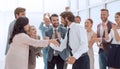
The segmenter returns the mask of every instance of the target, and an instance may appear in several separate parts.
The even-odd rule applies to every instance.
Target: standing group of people
[[[40,29],[42,34],[43,40],[40,40],[40,36],[36,35],[37,32],[35,27],[29,25],[29,20],[25,15],[25,8],[17,7],[14,13],[16,19],[10,24],[9,29],[6,53],[6,58],[5,69],[35,69],[36,61],[36,56],[43,56],[44,64],[44,69],[55,69],[55,65],[57,69],[67,69],[67,64],[72,64],[72,69],[94,69],[94,59],[93,44],[96,42],[99,48],[99,64],[100,69],[108,69],[106,68],[108,65],[108,68],[113,69],[119,69],[120,67],[120,56],[119,52],[120,46],[119,42],[120,40],[119,32],[120,18],[120,12],[115,13],[115,20],[117,24],[115,24],[108,20],[109,12],[107,9],[101,9],[101,23],[98,24],[97,28],[97,32],[92,31],[92,27],[94,23],[92,19],[90,18],[86,19],[84,28],[83,26],[79,24],[81,20],[82,19],[78,16],[75,17],[72,12],[68,11],[65,11],[60,14],[61,18],[61,24],[59,21],[59,15],[46,13],[43,16],[43,21],[45,21],[40,24],[39,30]],[[42,49],[42,54],[41,52]]]

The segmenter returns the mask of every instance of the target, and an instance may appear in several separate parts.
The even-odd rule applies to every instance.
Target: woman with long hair
[[[93,20],[89,18],[85,21],[85,28],[87,32],[88,41],[88,45],[89,51],[88,49],[88,54],[90,61],[90,69],[94,69],[94,58],[93,45],[95,42],[95,38],[97,37],[96,34],[92,29],[93,24]]]
[[[9,45],[10,43],[10,49],[9,49],[7,54],[6,57],[5,69],[28,69],[28,63],[29,47],[30,45],[36,47],[46,47],[51,43],[58,45],[60,44],[55,40],[37,40],[32,38],[28,36],[26,32],[29,30],[29,21],[27,17],[19,17],[16,21],[15,25],[14,26],[12,34],[10,40]]]

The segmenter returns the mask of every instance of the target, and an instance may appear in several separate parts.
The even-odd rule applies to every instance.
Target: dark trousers
[[[86,53],[77,60],[75,62],[72,67],[72,69],[90,69],[90,62],[89,57],[87,53]]]
[[[63,69],[67,69],[68,64],[65,62],[64,65]]]
[[[52,60],[49,62],[48,60],[48,64],[47,68],[50,69],[55,69],[55,64],[57,68],[58,69],[63,69],[65,61],[64,63],[64,59],[63,61],[62,59],[59,55],[57,56],[53,56]]]
[[[100,48],[99,53],[99,66],[100,68],[98,69],[106,69],[107,65],[107,55],[102,48],[101,50]]]

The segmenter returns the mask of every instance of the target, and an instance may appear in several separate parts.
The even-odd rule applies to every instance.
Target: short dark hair
[[[108,9],[101,9],[101,11],[107,11],[109,13]]]
[[[19,17],[16,21],[14,26],[12,34],[9,40],[9,44],[12,42],[13,38],[16,34],[22,33],[26,33],[25,29],[24,31],[24,26],[28,24],[29,23],[29,19],[26,17]]]
[[[74,22],[74,19],[75,17],[72,12],[68,11],[69,12],[63,12],[59,15],[65,19],[67,17],[69,21]]]
[[[77,18],[81,19],[81,17],[79,16],[75,16],[75,18]]]
[[[58,15],[56,14],[52,14],[50,17],[50,21],[52,17],[58,17]]]
[[[21,7],[17,7],[14,11],[14,15],[16,19],[16,14],[20,15],[19,14],[19,13],[27,11],[26,10],[26,9]]]

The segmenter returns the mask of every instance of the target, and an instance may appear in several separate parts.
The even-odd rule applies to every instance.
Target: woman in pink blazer
[[[14,26],[14,27],[10,40],[9,45],[10,43],[10,49],[9,49],[7,54],[6,56],[5,69],[28,69],[28,63],[29,47],[30,45],[36,47],[46,47],[51,43],[58,45],[59,45],[56,40],[37,40],[30,37],[25,33],[29,30],[29,21],[27,17],[21,17],[19,18],[18,18]]]

